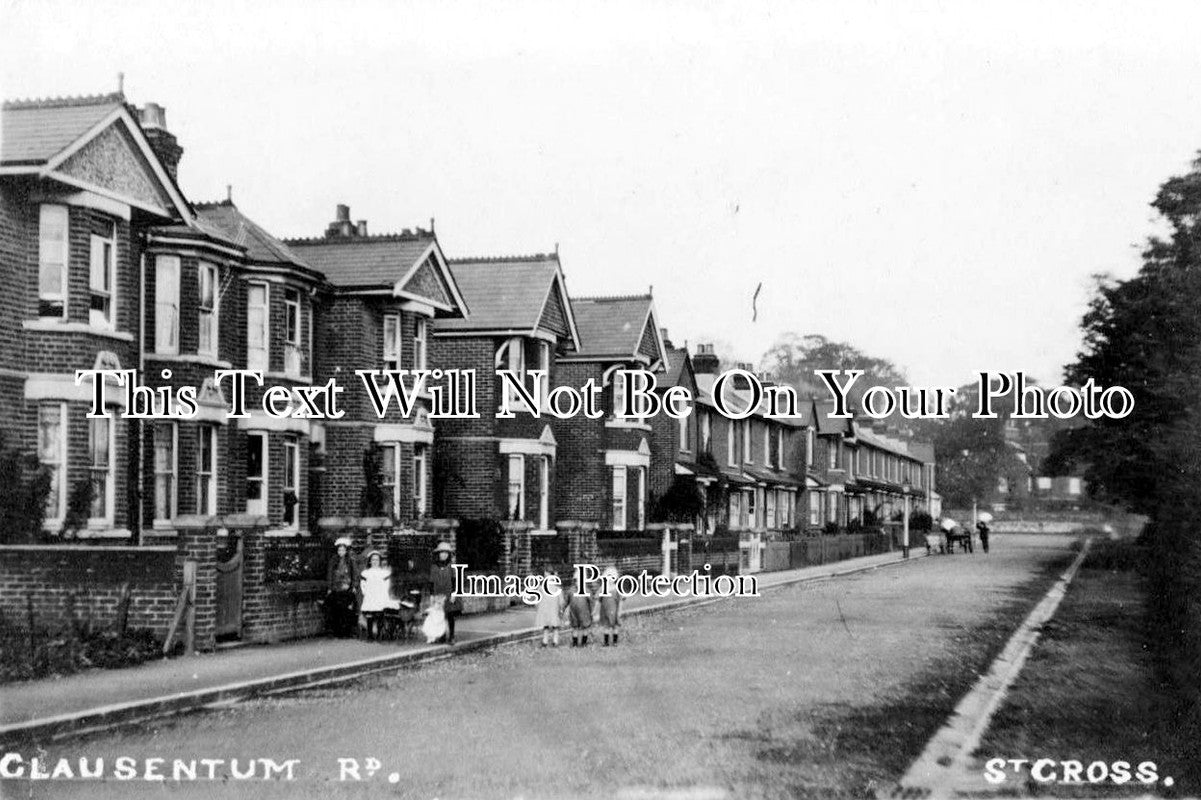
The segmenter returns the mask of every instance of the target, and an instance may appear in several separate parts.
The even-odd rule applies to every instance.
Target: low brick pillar
[[[660,574],[667,576],[672,575],[674,549],[671,528],[667,523],[653,523],[645,525],[645,530],[649,536],[660,538],[660,547],[661,557]]]
[[[527,575],[531,572],[530,557],[530,531],[533,527],[533,523],[526,521],[515,520],[500,522],[504,532],[501,560],[499,569],[502,574]]]
[[[423,519],[420,524],[418,530],[429,533],[433,533],[437,535],[439,541],[447,541],[452,547],[457,549],[457,532],[459,527],[459,523],[457,519]]]
[[[331,552],[333,543],[340,535],[349,535],[348,526],[348,520],[343,517],[330,516],[332,517],[323,517],[318,520],[317,527],[318,535],[331,546]]]
[[[218,518],[199,515],[183,515],[177,517],[174,522],[178,535],[176,543],[178,548],[177,565],[177,585],[182,592],[183,586],[183,563],[190,560],[196,562],[196,584],[194,645],[197,651],[210,651],[216,648],[216,566]],[[181,638],[183,632],[181,623]]]
[[[247,514],[237,514],[218,517],[217,524],[228,531],[228,535],[240,537],[242,542],[242,639],[249,641],[255,641],[255,629],[259,621],[264,617],[266,605],[265,544],[268,521],[265,517]]]
[[[597,533],[599,526],[595,523],[568,520],[556,523],[557,534],[567,538],[569,565],[585,563],[595,563],[599,555],[597,541]]]

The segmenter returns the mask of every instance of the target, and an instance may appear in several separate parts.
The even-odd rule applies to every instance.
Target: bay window
[[[418,443],[414,445],[413,464],[413,512],[416,517],[424,517],[427,513],[428,506],[427,499],[427,492],[428,482],[427,478],[428,446],[422,443]]]
[[[202,261],[198,266],[199,296],[198,318],[199,326],[198,354],[216,356],[218,351],[218,305],[219,297],[218,274],[216,266]]]
[[[301,306],[300,293],[297,289],[285,288],[284,295],[285,358],[284,369],[286,375],[290,377],[299,377],[302,372],[302,355],[300,346],[301,336]]]
[[[216,442],[217,430],[215,425],[201,424],[197,429],[197,442],[195,480],[196,514],[211,515],[217,514],[217,451]]]
[[[267,500],[268,496],[267,477],[268,454],[267,456],[268,436],[263,433],[247,433],[246,441],[246,513],[265,517],[268,513]]]
[[[626,530],[627,524],[627,471],[625,466],[618,465],[612,467],[611,487],[612,499],[612,530]]]
[[[177,424],[172,422],[155,422],[153,429],[154,494],[154,521],[165,522],[175,518],[177,506]]]
[[[523,520],[525,516],[525,471],[524,456],[520,454],[510,454],[508,458],[508,520]]]
[[[293,435],[286,435],[283,441],[283,507],[284,511],[283,520],[284,524],[294,528],[299,526],[300,495],[300,448],[298,436]]]
[[[42,204],[39,210],[39,317],[66,317],[68,262],[68,207],[61,205]]]
[[[114,463],[112,455],[113,447],[113,420],[108,418],[88,419],[89,425],[88,459],[89,471],[89,478],[92,488],[92,500],[90,512],[90,521],[111,524],[113,520],[113,495],[114,491],[113,472]]]
[[[268,283],[252,283],[248,285],[247,310],[247,368],[264,372],[269,371],[269,357],[270,295]]]
[[[396,371],[400,369],[401,359],[401,335],[400,314],[389,314],[384,316],[383,339],[383,361],[385,371]]]
[[[49,471],[51,479],[50,490],[47,500],[47,518],[51,520],[61,520],[65,515],[66,490],[65,485],[66,463],[66,403],[55,403],[38,406],[38,462]]]
[[[90,266],[89,289],[90,296],[89,323],[94,326],[109,329],[115,327],[115,308],[116,224],[109,221],[103,234],[92,234],[90,238]]]

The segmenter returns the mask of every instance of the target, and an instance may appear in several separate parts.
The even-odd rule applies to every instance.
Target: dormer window
[[[67,206],[44,204],[40,206],[39,229],[39,317],[66,317],[68,258],[68,211]]]
[[[90,300],[89,323],[96,327],[110,329],[114,328],[115,286],[116,225],[110,222],[105,224],[105,230],[100,234],[92,234],[90,241],[90,275],[89,284]]]

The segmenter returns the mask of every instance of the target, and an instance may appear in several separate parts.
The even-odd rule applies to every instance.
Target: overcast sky
[[[131,103],[159,102],[184,149],[180,183],[193,201],[221,199],[230,183],[239,208],[280,236],[319,235],[341,201],[375,233],[436,222],[439,239],[450,256],[560,251],[572,295],[654,292],[661,319],[676,342],[720,341],[739,359],[756,360],[781,332],[820,333],[897,362],[917,384],[959,385],[977,370],[1023,370],[1052,383],[1079,347],[1078,329],[1095,271],[1134,274],[1141,244],[1156,227],[1148,204],[1161,181],[1185,170],[1201,145],[1201,6],[1126,4],[978,4],[530,3],[252,3],[55,3],[0,0],[0,92],[5,98],[111,92],[122,70]],[[752,322],[752,293],[762,281],[757,322]]]

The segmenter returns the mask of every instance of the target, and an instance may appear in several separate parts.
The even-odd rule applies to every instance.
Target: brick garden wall
[[[150,628],[160,635],[166,633],[174,609],[182,567],[175,546],[149,547],[36,546],[0,546],[0,612],[13,623],[23,626],[28,623],[28,603],[32,601],[36,624],[52,626],[68,622],[72,595],[75,618],[82,623],[89,620],[98,627],[114,625],[122,585],[128,581],[131,591],[128,621],[129,628]]]

